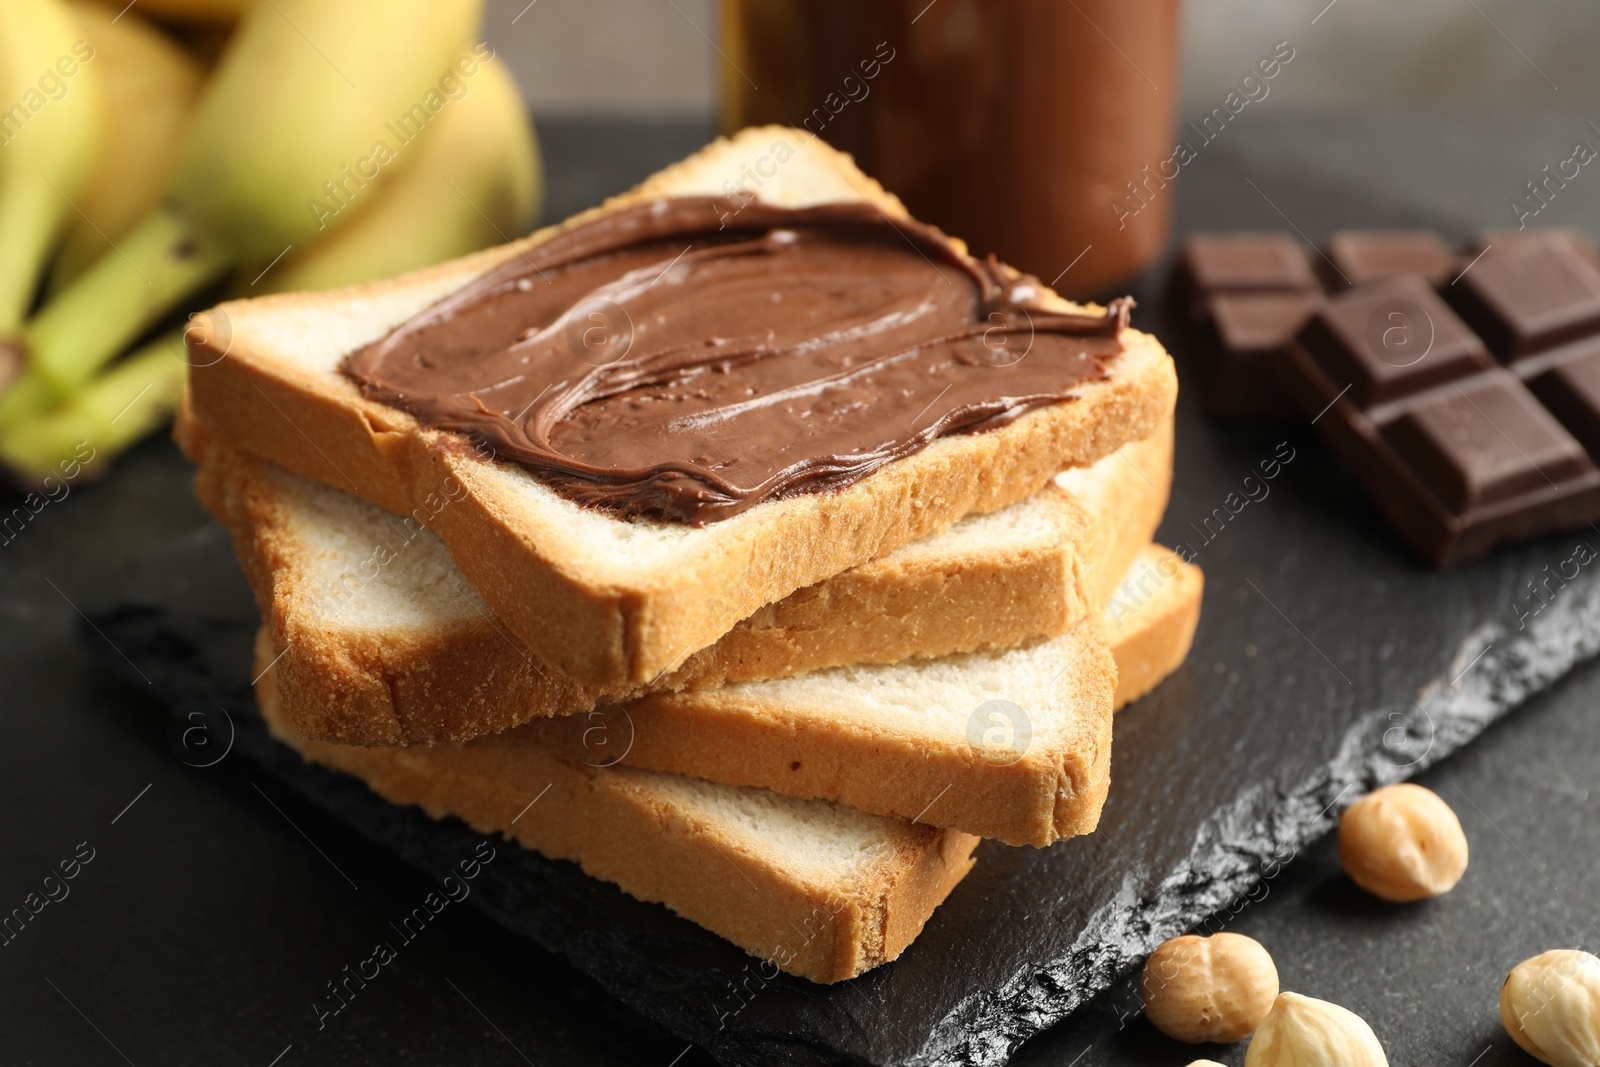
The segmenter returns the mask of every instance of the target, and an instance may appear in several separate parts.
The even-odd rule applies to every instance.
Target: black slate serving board
[[[1039,853],[984,846],[979,866],[897,964],[839,988],[775,983],[719,1030],[717,1012],[733,1004],[726,976],[749,960],[670,914],[534,856],[506,862],[473,898],[514,928],[543,935],[604,987],[730,1062],[990,1062],[1082,1001],[1166,932],[1223,921],[1269,889],[1274,900],[1233,920],[1272,946],[1287,985],[1361,1007],[1388,1044],[1405,1027],[1412,1061],[1524,1062],[1492,1021],[1499,978],[1520,956],[1590,936],[1592,777],[1592,670],[1440,772],[1462,786],[1475,870],[1444,906],[1392,913],[1343,890],[1326,840],[1283,867],[1280,858],[1324,829],[1365,784],[1421,770],[1592,649],[1597,593],[1587,573],[1518,632],[1528,579],[1571,555],[1572,536],[1507,550],[1463,571],[1439,576],[1416,566],[1314,439],[1282,430],[1209,426],[1182,403],[1177,489],[1163,537],[1194,542],[1209,582],[1200,636],[1188,667],[1118,721],[1113,793],[1101,834]],[[466,925],[416,952],[421,962],[319,1044],[307,1034],[299,994],[322,980],[353,912],[332,869],[287,870],[307,844],[238,775],[183,774],[137,714],[125,730],[107,721],[112,705],[138,702],[86,678],[57,633],[85,607],[173,700],[214,717],[218,700],[235,709],[235,755],[258,756],[327,808],[393,845],[432,878],[478,841],[462,827],[395,811],[267,746],[246,711],[247,642],[255,621],[217,530],[177,543],[137,579],[86,600],[101,566],[194,521],[183,478],[162,449],[143,449],[108,484],[54,509],[0,563],[10,669],[30,671],[5,722],[14,810],[7,854],[52,863],[59,843],[115,814],[124,858],[10,954],[6,1048],[32,1048],[31,1062],[110,1055],[107,1036],[139,1063],[180,1048],[209,1062],[452,1062],[466,1055],[499,1062],[552,1062],[610,1053],[620,1062],[669,1062],[682,1046],[638,1034],[631,1018],[525,944],[487,944]],[[1336,226],[1438,226],[1453,240],[1504,220],[1504,197],[1583,126],[1583,115],[1306,115],[1263,110],[1208,150],[1176,187],[1179,229],[1298,227],[1313,238]],[[589,205],[703,143],[704,125],[544,123],[552,218]],[[1126,980],[1023,1053],[1029,1062],[1182,1064],[1194,1057],[1130,1018],[1138,999]],[[1195,528],[1286,438],[1297,457],[1208,544]],[[1574,186],[1539,222],[1592,225],[1593,190]],[[476,962],[500,994],[500,1011],[471,983],[472,1007],[442,980]],[[85,629],[83,646],[125,673],[130,668],[100,635]],[[332,828],[300,824],[347,866]],[[5,569],[20,558],[38,561],[54,582]],[[273,874],[306,900],[276,908]],[[150,932],[147,923],[181,916],[188,930]],[[1137,321],[1160,322],[1150,290]],[[242,940],[230,953],[213,945],[221,931]],[[303,926],[329,946],[302,948]],[[1235,1063],[1242,1049],[1202,1053]]]
[[[1112,795],[1098,833],[1044,850],[982,845],[978,864],[899,961],[848,983],[826,988],[786,977],[749,990],[749,956],[657,906],[641,904],[561,863],[518,852],[498,862],[471,900],[501,924],[568,957],[622,1002],[727,1063],[990,1064],[1100,992],[1163,938],[1232,913],[1334,822],[1343,806],[1374,785],[1407,777],[1449,753],[1600,647],[1600,577],[1583,572],[1547,603],[1530,601],[1526,583],[1570,556],[1578,541],[1600,545],[1593,530],[1514,548],[1445,578],[1414,563],[1313,439],[1289,428],[1212,428],[1185,404],[1180,418],[1178,486],[1161,537],[1187,547],[1208,575],[1201,629],[1188,665],[1117,720]],[[391,847],[422,871],[442,873],[478,840],[464,825],[390,807],[353,782],[310,767],[266,737],[250,710],[249,646],[258,618],[220,530],[209,527],[157,554],[89,609],[85,638],[114,669],[135,665],[173,705],[202,712],[214,745],[228,732],[235,752],[261,764],[327,812]]]

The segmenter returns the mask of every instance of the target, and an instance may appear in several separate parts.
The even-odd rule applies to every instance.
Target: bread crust
[[[887,663],[1002,647],[1059,634],[1104,602],[1107,573],[1119,579],[1129,556],[1149,541],[1166,503],[1172,456],[1170,421],[1150,437],[1042,492],[1030,504],[1056,532],[1004,550],[952,555],[925,542],[847,571],[760,609],[675,671],[643,686],[587,687],[540,662],[489,612],[450,617],[434,627],[376,632],[338,625],[316,603],[305,517],[293,506],[298,482],[279,468],[234,449],[187,413],[179,412],[179,434],[200,462],[196,483],[200,499],[227,528],[283,657],[277,669],[286,717],[300,735],[339,743],[393,745],[461,740],[510,728],[530,718],[587,711],[600,702],[621,703],[647,692],[680,691],[776,677],[848,663]]]
[[[1165,513],[1171,492],[1175,438],[1174,419],[1168,418],[1146,439],[1122,446],[1093,467],[1071,469],[1057,475],[1050,488],[1069,494],[1091,518],[1078,552],[1082,563],[1080,579],[1091,610],[1098,611],[1103,608],[1134,562],[1149,547]]]
[[[189,334],[200,365],[220,350],[227,354],[191,373],[194,410],[205,423],[225,428],[236,445],[400,514],[422,514],[498,617],[542,660],[587,686],[645,683],[676,667],[761,607],[953,523],[965,514],[997,510],[1038,490],[1064,467],[1087,464],[1154,431],[1171,414],[1177,388],[1171,360],[1151,336],[1125,330],[1123,353],[1109,363],[1109,378],[1083,383],[1073,400],[1035,410],[996,431],[944,438],[840,491],[772,501],[698,531],[605,521],[552,493],[525,471],[466,453],[454,436],[425,430],[406,413],[369,401],[331,365],[307,366],[305,352],[340,355],[384,332],[485,270],[561,232],[554,226],[510,245],[387,281],[321,294],[291,294],[220,305]],[[768,126],[714,144],[594,211],[609,211],[658,196],[716,191],[751,157],[782,141],[797,154],[760,195],[783,204],[860,196],[901,218],[905,209],[832,148],[792,131]],[[646,534],[655,540],[649,559],[624,562],[593,536],[601,530],[614,540]],[[450,501],[435,511],[428,500]]]
[[[787,860],[786,855],[674,795],[674,776],[622,767],[602,769],[569,763],[534,732],[490,742],[419,749],[391,749],[336,745],[294,737],[280,716],[270,638],[264,630],[257,647],[258,702],[271,731],[309,761],[354,775],[391,803],[418,806],[432,818],[458,817],[483,834],[501,834],[544,855],[574,861],[589,875],[615,884],[639,899],[662,904],[782,970],[823,984],[845,980],[897,957],[972,865],[976,837],[893,819],[861,816],[856,821],[877,824],[868,859],[849,879],[830,879]],[[802,809],[805,801],[778,801]]]
[[[1205,580],[1200,567],[1184,562],[1178,553],[1157,544],[1146,547],[1127,571],[1120,588],[1110,594],[1105,611],[1107,633],[1116,651],[1118,674],[1113,708],[1117,711],[1150,692],[1181,666],[1190,651],[1199,620]]]
[[[1051,693],[1043,699],[1053,721],[1042,721],[1037,710],[1022,709],[1033,732],[1018,752],[982,747],[973,736],[950,739],[877,721],[795,714],[795,708],[756,687],[740,686],[647,696],[621,709],[631,726],[628,765],[661,769],[727,783],[768,788],[785,795],[833,800],[876,814],[896,815],[1017,845],[1042,846],[1095,829],[1110,783],[1111,709],[1118,671],[1099,620],[1090,616],[1053,645]],[[976,696],[964,711],[977,711],[983,699]],[[581,732],[581,723],[570,719],[557,721]]]

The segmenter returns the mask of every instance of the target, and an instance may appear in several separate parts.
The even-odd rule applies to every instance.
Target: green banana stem
[[[68,402],[48,412],[0,429],[0,461],[17,481],[30,486],[42,485],[47,477],[62,477],[69,469],[76,473],[74,461],[93,478],[108,469],[111,460],[165,422],[176,408],[186,381],[187,364],[183,357],[183,332],[176,331],[147,344],[84,386]]]
[[[0,337],[0,391],[4,389],[22,370],[25,357],[25,352],[20,342],[10,340]]]
[[[42,269],[61,218],[58,194],[46,182],[21,177],[0,184],[0,243],[0,340],[17,337],[34,296]]]
[[[24,330],[30,358],[28,369],[0,396],[0,430],[44,411],[69,398],[74,391],[179,302],[223,275],[232,264],[231,254],[195,237],[177,214],[160,209],[152,213],[116,246],[45,306]]]

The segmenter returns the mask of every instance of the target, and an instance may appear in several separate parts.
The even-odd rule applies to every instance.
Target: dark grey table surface
[[[64,858],[92,854],[64,898],[51,903],[0,950],[0,1063],[25,1063],[614,1063],[690,1065],[701,1056],[618,1007],[569,966],[467,910],[447,910],[370,995],[322,1033],[305,1026],[311,994],[327,976],[328,946],[345,944],[370,915],[401,911],[428,889],[424,878],[355,834],[318,823],[314,843],[300,832],[310,813],[234,762],[198,770],[175,758],[165,709],[94,667],[78,640],[80,605],[111,575],[206,520],[181,490],[189,475],[169,444],[153,441],[128,458],[109,481],[51,504],[0,550],[0,667],[7,682],[0,721],[0,913],[20,904]],[[1343,1002],[1373,1022],[1396,1063],[1531,1063],[1500,1033],[1493,1005],[1508,966],[1540,949],[1600,941],[1600,724],[1594,721],[1600,669],[1585,666],[1421,779],[1458,808],[1473,846],[1472,870],[1447,898],[1407,909],[1377,905],[1348,886],[1326,841],[1303,852],[1227,924],[1267,943],[1289,988]],[[1458,238],[1511,219],[1506,202],[1544,163],[1566,157],[1584,129],[1584,115],[1291,116],[1264,111],[1234,125],[1187,170],[1177,193],[1180,229],[1296,226],[1313,240],[1336,226],[1433,225]],[[697,146],[706,131],[689,125],[585,124],[544,126],[552,218],[585,206]],[[1137,995],[1126,981],[1021,1049],[1018,1064],[1186,1064],[1194,1054],[1161,1038],[1137,1016]],[[1573,183],[1537,220],[1594,227],[1600,180]],[[1338,495],[1375,541],[1388,535],[1346,485]],[[1206,428],[1203,452],[1225,452],[1237,431]],[[1191,663],[1191,670],[1239,670],[1240,663]],[[1243,1048],[1205,1053],[1237,1064]],[[1227,610],[1225,594],[1211,596],[1206,611]],[[1178,476],[1197,458],[1180,449]],[[1250,521],[1279,522],[1269,506]]]

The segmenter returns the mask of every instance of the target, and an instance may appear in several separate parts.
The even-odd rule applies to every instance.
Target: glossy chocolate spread
[[[672,198],[596,217],[516,257],[348,358],[343,368],[368,397],[410,412],[427,426],[455,432],[528,470],[566,498],[616,515],[699,525],[731,517],[766,500],[845,487],[940,436],[997,429],[1033,408],[1068,400],[1079,383],[1104,376],[1132,304],[1116,301],[1104,316],[1063,314],[1043,308],[1041,283],[992,259],[977,262],[932,226],[890,217],[866,203],[833,203],[794,210],[724,198]]]

